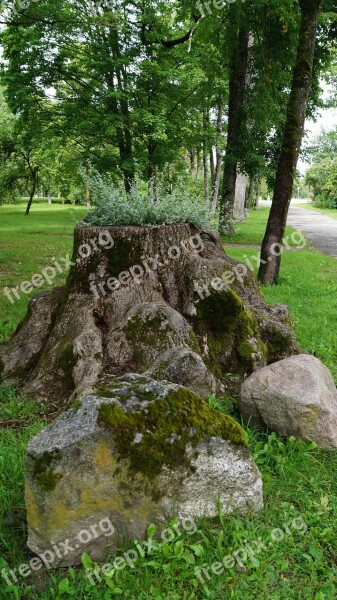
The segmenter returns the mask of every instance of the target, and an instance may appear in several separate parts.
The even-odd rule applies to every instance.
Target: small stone
[[[246,566],[241,563],[239,564],[238,564],[236,568],[237,572],[242,573],[246,573],[247,571],[247,570]]]
[[[133,443],[136,444],[142,443],[141,442],[143,438],[143,434],[141,433],[137,433],[135,437]]]

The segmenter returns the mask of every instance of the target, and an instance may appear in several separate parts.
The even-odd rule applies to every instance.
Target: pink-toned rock
[[[282,436],[293,436],[314,441],[322,448],[331,449],[337,447],[337,390],[330,372],[318,359],[313,356],[302,354],[285,359],[258,370],[247,379],[242,386],[239,407],[245,419],[250,419],[250,422],[260,428],[266,428],[277,433]]]

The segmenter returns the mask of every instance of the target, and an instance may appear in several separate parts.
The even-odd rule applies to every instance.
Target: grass
[[[245,222],[235,227],[235,236],[227,236],[225,240],[225,246],[228,244],[242,245],[246,247],[253,246],[260,246],[265,232],[269,209],[268,207],[261,207],[256,210],[250,212]],[[286,227],[286,237],[290,237],[293,230],[291,227]]]
[[[29,296],[20,292],[21,298],[12,305],[3,292],[4,287],[12,288],[31,278],[34,274],[38,274],[45,268],[52,264],[54,258],[58,261],[72,251],[73,230],[75,225],[88,210],[82,207],[53,205],[33,204],[30,216],[26,217],[24,213],[25,207],[21,205],[15,206],[7,205],[0,207],[0,343],[8,338],[25,314]],[[52,285],[62,285],[65,280],[65,274],[57,273]],[[39,289],[50,289],[49,285],[45,285]]]
[[[198,522],[196,530],[190,535],[183,530],[168,544],[154,543],[154,547],[136,562],[135,566],[102,577],[96,587],[85,576],[84,569],[41,570],[9,587],[0,575],[0,598],[30,598],[42,600],[74,596],[79,600],[109,599],[114,598],[168,600],[218,599],[251,600],[336,600],[337,550],[336,540],[337,518],[337,452],[323,452],[312,443],[297,441],[292,438],[282,442],[276,435],[259,434],[249,429],[250,447],[263,476],[265,499],[265,511],[242,518],[238,516],[225,517],[220,513],[217,519]],[[288,303],[294,318],[298,340],[308,351],[315,351],[330,368],[337,364],[337,350],[334,336],[337,302],[337,261],[308,248],[300,251],[292,250],[284,254],[280,285],[265,290],[267,301]],[[8,429],[0,428],[0,571],[8,565],[12,569],[31,559],[25,546],[26,532],[23,490],[23,455],[26,444],[45,423],[42,411],[33,405],[17,402],[15,391],[9,385],[0,389],[0,419],[25,420],[26,425]],[[0,234],[2,285],[15,285],[47,265],[50,256],[61,256],[71,251],[72,209],[38,205],[27,220],[20,213],[22,207],[0,207]],[[250,214],[247,223],[238,228],[237,236],[226,241],[226,249],[233,256],[242,260],[245,255],[254,254],[263,236],[267,212],[265,208]],[[14,306],[7,301],[1,305],[0,335],[6,340],[25,312],[28,300],[26,296]],[[218,575],[211,571],[219,569],[217,562],[237,551],[237,562]],[[246,558],[244,548],[255,551],[253,556]],[[90,571],[95,568],[87,558],[84,563]],[[75,216],[82,214],[80,209],[76,209]],[[199,569],[201,581],[197,576],[195,569]],[[223,410],[218,401],[217,408]]]
[[[329,216],[335,219],[337,219],[337,209],[320,208],[320,207],[315,206],[312,203],[308,204],[303,204],[297,205],[306,209],[313,210]]]

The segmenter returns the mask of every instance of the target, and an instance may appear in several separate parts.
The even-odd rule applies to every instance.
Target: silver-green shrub
[[[197,197],[192,196],[191,192],[187,190],[182,181],[177,183],[170,194],[159,184],[155,188],[153,184],[144,188],[140,182],[136,182],[132,188],[130,194],[126,194],[123,186],[114,184],[108,177],[103,177],[95,172],[90,178],[89,183],[94,206],[83,219],[84,226],[149,226],[182,223],[189,223],[200,227],[207,226],[207,215],[201,199]]]

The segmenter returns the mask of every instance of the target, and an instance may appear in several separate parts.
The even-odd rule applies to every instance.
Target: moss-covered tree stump
[[[14,380],[22,386],[25,393],[36,399],[61,403],[105,384],[111,377],[129,372],[148,373],[158,379],[165,379],[181,384],[205,397],[212,392],[236,392],[244,376],[267,364],[294,354],[297,350],[287,309],[283,306],[269,306],[265,304],[253,276],[249,273],[242,277],[235,261],[226,255],[216,234],[199,230],[186,224],[160,227],[76,227],[72,263],[66,286],[39,295],[31,301],[28,313],[11,340],[0,347],[0,376],[2,380]],[[224,282],[220,291],[220,278]]]

